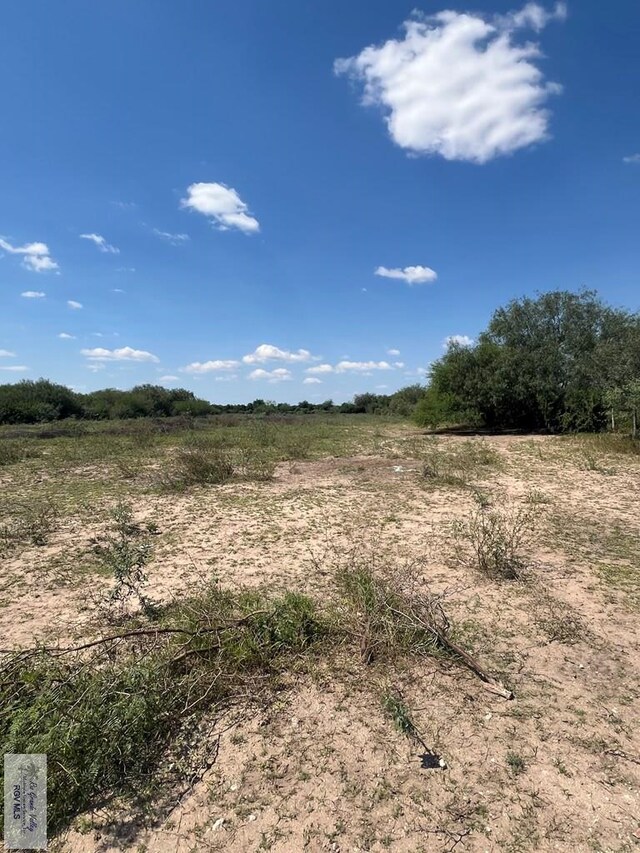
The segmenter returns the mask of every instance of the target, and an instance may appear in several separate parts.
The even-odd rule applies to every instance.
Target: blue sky
[[[639,309],[640,118],[639,4],[634,0],[515,4],[501,0],[407,3],[396,0],[305,1],[112,0],[102,4],[80,0],[5,2],[0,47],[3,76],[0,217],[0,382],[43,376],[84,391],[147,382],[186,387],[213,401],[348,399],[365,389],[387,393],[421,378],[450,335],[474,339],[500,303],[538,290],[596,288],[608,302]]]

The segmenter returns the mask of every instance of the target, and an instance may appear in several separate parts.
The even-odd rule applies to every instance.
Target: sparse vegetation
[[[633,440],[619,435],[520,438],[423,435],[408,424],[371,415],[316,414],[312,417],[246,415],[90,421],[4,426],[10,461],[1,468],[0,545],[3,568],[0,622],[8,640],[0,656],[0,736],[4,749],[48,752],[51,849],[90,848],[96,837],[133,849],[170,842],[192,797],[206,796],[195,828],[180,829],[196,849],[208,838],[230,850],[271,845],[299,849],[317,844],[364,847],[485,844],[488,831],[495,849],[536,850],[562,826],[563,838],[576,850],[592,837],[607,850],[629,826],[624,797],[636,790],[637,725],[633,614],[638,604],[638,527],[633,485],[639,468]],[[605,814],[589,838],[571,807],[586,794]],[[324,790],[337,792],[338,811],[328,822]],[[321,819],[300,821],[303,797]],[[437,476],[421,478],[422,462],[433,462]],[[609,474],[585,466],[585,451]],[[525,579],[527,583],[487,583],[481,579]]]
[[[489,509],[479,508],[465,521],[456,521],[453,525],[453,535],[460,545],[459,554],[462,559],[469,562],[482,573],[495,579],[510,580],[522,577],[528,567],[524,549],[529,544],[535,528],[535,516],[530,509],[520,509],[506,513]]]

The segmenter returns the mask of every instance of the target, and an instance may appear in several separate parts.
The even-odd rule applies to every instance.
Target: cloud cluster
[[[212,219],[220,230],[226,230],[235,229],[247,234],[257,233],[260,229],[258,220],[249,213],[248,206],[240,197],[236,190],[220,183],[214,182],[198,182],[190,185],[187,189],[187,196],[181,200],[181,206],[200,213]]]
[[[446,159],[482,163],[548,139],[549,112],[544,106],[549,97],[562,91],[558,84],[546,81],[536,62],[542,56],[539,46],[531,41],[515,42],[516,32],[524,27],[539,32],[550,20],[566,18],[566,6],[559,2],[551,13],[535,2],[529,2],[519,11],[487,20],[479,14],[444,11],[432,16],[415,15],[404,23],[404,37],[390,40],[379,46],[370,45],[351,58],[337,60],[333,68],[337,74],[345,74],[363,85],[363,104],[380,107],[384,112],[389,133],[395,143],[412,154],[441,156]]]
[[[294,352],[281,349],[273,345],[267,344],[261,344],[253,352],[243,356],[242,361],[246,364],[264,363],[271,360],[278,360],[288,362],[306,362],[317,359],[308,350],[300,349]]]
[[[89,361],[105,362],[106,361],[124,361],[147,362],[159,363],[160,359],[149,351],[137,350],[127,346],[112,350],[102,348],[82,349],[81,354],[85,356]]]
[[[260,368],[251,371],[248,377],[251,380],[265,380],[271,383],[276,383],[291,380],[293,377],[290,371],[284,368],[277,368],[270,371]]]
[[[419,265],[400,268],[388,268],[380,265],[373,273],[377,276],[404,281],[410,285],[429,283],[437,280],[437,273],[431,268]]]
[[[107,242],[103,236],[93,233],[87,233],[79,235],[81,239],[84,239],[93,242],[100,251],[104,253],[119,254],[120,250]]]
[[[49,249],[46,243],[38,242],[29,243],[22,246],[14,246],[4,238],[0,237],[0,248],[8,253],[22,256],[22,265],[28,270],[39,273],[49,271],[55,271],[59,269],[58,264],[51,258]]]

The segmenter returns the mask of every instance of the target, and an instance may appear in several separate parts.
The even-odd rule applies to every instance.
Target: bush
[[[496,511],[482,508],[473,512],[468,520],[454,522],[453,527],[454,536],[468,551],[459,555],[465,562],[469,562],[482,573],[495,579],[515,579],[521,577],[527,566],[522,549],[529,543],[531,535],[536,526],[532,508],[517,510],[507,515],[502,515]]]

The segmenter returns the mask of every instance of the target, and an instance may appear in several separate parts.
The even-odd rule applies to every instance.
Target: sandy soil
[[[272,707],[256,709],[211,729],[208,753],[217,759],[158,825],[123,827],[118,841],[101,830],[102,815],[92,815],[54,847],[75,852],[126,850],[180,853],[191,851],[518,851],[630,851],[640,844],[640,624],[638,620],[640,555],[640,465],[623,456],[590,459],[561,439],[509,437],[478,439],[497,451],[501,467],[478,472],[471,489],[425,483],[419,476],[418,436],[387,454],[281,464],[272,483],[233,483],[177,496],[146,495],[136,499],[136,517],[159,525],[149,590],[161,600],[196,589],[214,576],[226,585],[264,584],[326,595],[331,576],[323,568],[327,546],[359,541],[396,559],[421,558],[425,585],[446,595],[447,610],[470,651],[514,689],[516,699],[509,703],[486,691],[474,676],[427,663],[408,668],[396,681],[429,747],[446,762],[446,770],[421,767],[422,749],[396,731],[380,709],[379,690],[386,673],[355,666],[351,677],[338,681],[322,671],[289,687]],[[31,643],[35,637],[73,637],[97,631],[95,600],[109,585],[85,566],[91,538],[104,527],[104,506],[92,513],[64,518],[46,546],[22,548],[3,558],[0,645]],[[532,506],[538,525],[528,549],[529,572],[525,581],[501,582],[487,579],[455,557],[450,522],[468,517],[475,507],[474,488],[502,512]],[[464,439],[444,438],[437,445],[444,453]]]

